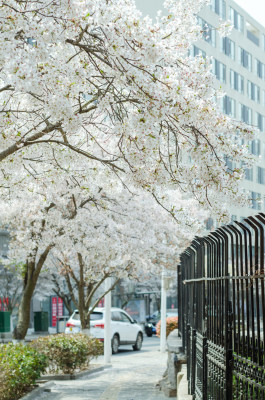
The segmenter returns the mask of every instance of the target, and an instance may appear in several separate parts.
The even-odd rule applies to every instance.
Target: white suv
[[[125,311],[119,308],[111,308],[111,324],[112,346],[112,354],[117,354],[119,346],[124,345],[132,344],[133,350],[141,350],[143,339],[143,332],[141,326],[136,323]],[[105,308],[95,308],[90,315],[90,334],[102,341],[104,341],[104,330],[105,312]],[[81,327],[79,311],[75,310],[66,325],[65,333],[77,333],[81,331]]]

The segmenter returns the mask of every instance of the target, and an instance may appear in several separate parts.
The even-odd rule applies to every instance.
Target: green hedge
[[[46,373],[56,373],[61,372],[65,374],[73,374],[78,369],[82,369],[88,366],[91,359],[103,353],[103,344],[98,340],[83,334],[63,334],[41,337],[30,343],[31,347],[35,349],[40,353],[47,357],[49,364]]]
[[[47,365],[47,360],[45,355],[39,353],[34,349],[22,344],[14,344],[10,343],[6,345],[0,345],[0,400],[15,400],[21,397],[32,388],[36,381],[41,375],[44,372]]]

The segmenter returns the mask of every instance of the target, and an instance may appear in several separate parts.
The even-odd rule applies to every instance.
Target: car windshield
[[[96,320],[100,320],[103,319],[103,313],[101,312],[92,312],[90,315],[90,321]],[[72,319],[76,320],[80,320],[80,316],[78,310],[72,317]]]
[[[103,319],[103,313],[101,312],[92,312],[90,315],[90,319],[91,321],[95,320],[99,320]]]

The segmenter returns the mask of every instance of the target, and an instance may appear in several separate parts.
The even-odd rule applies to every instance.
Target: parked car
[[[156,325],[160,320],[161,316],[160,312],[156,311],[155,313],[148,317],[147,316],[147,321],[144,328],[147,336],[150,337],[154,334],[155,336],[156,332]],[[176,309],[168,309],[166,312],[166,317],[174,317],[178,316],[178,310]]]
[[[124,310],[117,308],[111,308],[111,325],[112,347],[112,353],[116,354],[120,346],[132,344],[133,350],[137,351],[141,349],[143,340],[143,332],[141,326],[128,315]],[[102,341],[104,341],[104,336],[105,308],[95,308],[90,315],[90,334]],[[80,332],[81,328],[80,318],[78,309],[77,311],[76,309],[67,322],[66,326],[65,333],[76,333]]]

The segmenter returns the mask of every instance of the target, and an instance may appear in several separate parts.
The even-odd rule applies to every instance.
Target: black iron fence
[[[234,399],[251,400],[265,400],[264,336],[265,322],[264,271],[264,240],[265,214],[261,213],[253,217],[246,218],[244,222],[222,227],[203,238],[196,238],[181,256],[181,261],[178,272],[179,330],[182,337],[184,350],[187,354],[189,391],[196,400],[230,400]]]

